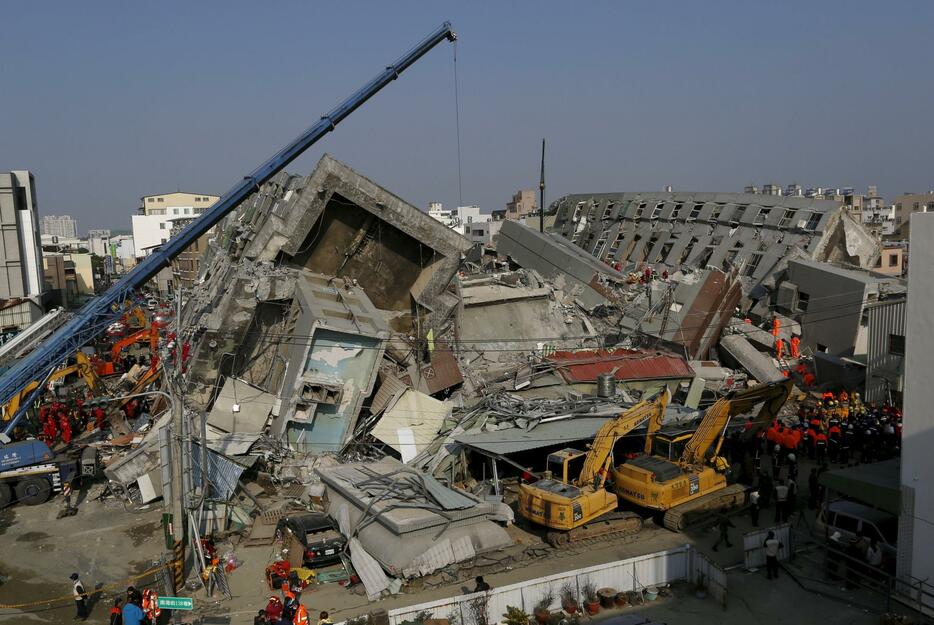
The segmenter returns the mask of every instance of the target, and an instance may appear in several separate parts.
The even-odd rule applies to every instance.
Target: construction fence
[[[463,625],[479,625],[500,622],[509,605],[530,614],[543,597],[553,596],[551,611],[560,609],[560,594],[563,587],[569,584],[579,598],[585,585],[591,584],[598,588],[612,588],[619,592],[643,591],[647,588],[678,581],[703,582],[712,596],[725,607],[727,587],[726,573],[716,564],[698,552],[690,544],[682,547],[570,571],[496,588],[486,593],[473,593],[396,609],[389,612],[390,625],[396,625],[413,620],[417,614],[428,613],[433,618],[457,618]],[[481,619],[485,610],[486,620]]]

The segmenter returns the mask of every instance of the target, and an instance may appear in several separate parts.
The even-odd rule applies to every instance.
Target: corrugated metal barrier
[[[780,562],[789,559],[794,550],[793,537],[790,524],[785,523],[776,526],[760,529],[744,534],[743,538],[744,546],[744,563],[746,569],[761,568],[765,566],[766,560],[764,544],[769,531],[775,531],[775,536],[781,543],[778,558]]]

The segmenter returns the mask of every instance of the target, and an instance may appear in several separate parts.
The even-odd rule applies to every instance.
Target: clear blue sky
[[[766,2],[394,2],[22,2],[3,7],[0,31],[0,170],[29,168],[36,174],[41,214],[74,214],[82,231],[96,227],[128,228],[140,195],[180,190],[220,193],[447,18],[461,37],[458,46],[464,201],[490,210],[502,207],[516,189],[537,185],[540,138],[548,137],[548,197],[587,191],[657,190],[670,183],[678,190],[740,190],[748,183],[797,182],[806,186],[879,186],[884,196],[933,188],[934,2]],[[306,174],[325,150],[420,207],[435,199],[452,206],[458,202],[452,50],[443,43],[289,169]]]

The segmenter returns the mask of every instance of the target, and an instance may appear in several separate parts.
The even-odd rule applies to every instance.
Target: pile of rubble
[[[779,275],[757,276],[755,283],[731,265],[607,264],[564,238],[505,221],[494,249],[483,249],[326,154],[309,177],[281,174],[257,191],[217,227],[202,266],[202,274],[178,319],[179,341],[187,349],[186,410],[205,417],[205,451],[192,447],[213,487],[215,530],[243,532],[250,545],[273,541],[275,521],[298,509],[328,512],[350,547],[344,566],[361,579],[370,598],[398,589],[398,581],[418,577],[510,544],[510,480],[543,470],[546,451],[587,442],[605,422],[648,393],[666,385],[674,394],[665,422],[690,427],[703,407],[728,390],[784,377],[790,366],[768,353],[777,337],[750,322],[771,322],[764,312],[754,319],[739,316],[778,294]],[[133,451],[107,468],[110,480],[143,503],[160,496],[158,422]],[[735,368],[719,363],[718,350]]]

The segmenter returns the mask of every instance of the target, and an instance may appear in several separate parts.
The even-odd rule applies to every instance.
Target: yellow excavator
[[[633,534],[641,531],[642,519],[636,513],[617,512],[618,498],[604,487],[611,467],[613,446],[620,438],[647,422],[649,437],[660,429],[671,394],[666,390],[640,402],[603,425],[586,453],[575,449],[565,449],[548,456],[547,467],[553,477],[520,486],[519,501],[519,513],[523,518],[553,530],[546,535],[546,540],[555,547],[574,541],[604,536]]]
[[[89,389],[96,395],[102,390],[102,383],[95,373],[94,368],[89,358],[80,351],[75,354],[76,363],[63,367],[53,372],[45,382],[49,383],[75,373],[79,374],[85,381]],[[7,405],[3,407],[2,420],[9,421],[19,410],[23,403],[40,385],[41,381],[33,381],[28,384],[17,394],[11,400]]]
[[[674,531],[678,531],[711,515],[743,504],[745,500],[745,488],[739,484],[728,484],[729,463],[719,453],[731,417],[752,411],[757,404],[763,404],[751,428],[743,436],[750,436],[776,416],[791,393],[792,380],[784,380],[734,392],[720,399],[707,409],[700,424],[686,445],[679,460],[674,462],[663,456],[647,454],[631,459],[613,470],[613,484],[619,497],[642,508],[664,513],[664,526]],[[651,440],[647,440],[646,448],[651,452]]]

